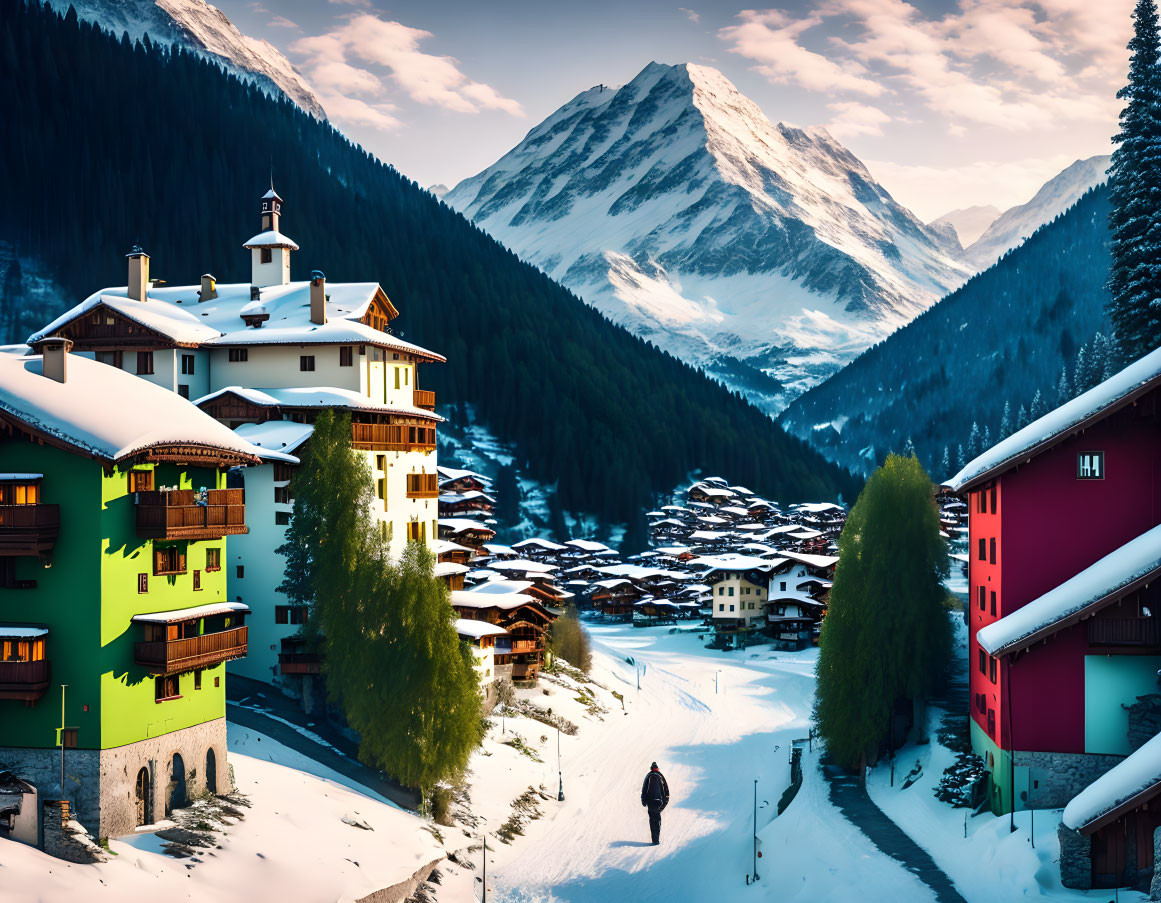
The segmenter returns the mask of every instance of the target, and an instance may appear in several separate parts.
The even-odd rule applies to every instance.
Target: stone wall
[[[46,853],[60,859],[74,863],[89,864],[106,860],[104,852],[83,827],[80,823],[70,817],[70,808],[67,801],[45,800],[43,807],[44,818],[43,829],[43,846]]]
[[[226,739],[226,721],[222,718],[108,750],[66,749],[64,798],[69,801],[73,818],[99,838],[114,837],[132,833],[137,824],[136,782],[139,771],[144,768],[148,773],[148,821],[156,822],[165,816],[167,805],[177,794],[176,805],[184,804],[173,770],[175,754],[179,755],[184,769],[185,798],[206,792],[207,750],[214,749],[216,792],[222,793],[230,791]],[[60,750],[0,747],[0,766],[36,786],[42,798],[62,795],[56,791],[60,778]]]
[[[1154,831],[1153,845],[1154,843],[1153,874],[1150,889],[1150,894],[1149,899],[1152,901],[1161,901],[1161,826]]]
[[[1030,801],[1016,800],[1017,809],[1032,807],[1037,809],[1062,808],[1084,789],[1122,760],[1122,756],[1108,755],[1017,751],[1014,765],[1018,768],[1025,767],[1029,769],[1028,791],[1030,795]],[[1033,787],[1033,781],[1038,782],[1038,786]],[[1022,788],[1018,788],[1017,793],[1022,792]]]
[[[1066,887],[1079,890],[1091,890],[1092,884],[1091,838],[1067,827],[1063,823],[1058,826],[1058,837],[1060,845],[1060,872],[1062,884]]]

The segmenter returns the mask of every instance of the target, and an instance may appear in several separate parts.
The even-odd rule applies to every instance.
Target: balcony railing
[[[243,626],[184,639],[139,642],[135,644],[135,663],[156,675],[170,675],[214,666],[232,659],[244,657],[247,653],[247,643],[248,627]]]
[[[310,653],[300,652],[298,653],[280,653],[278,657],[280,671],[284,674],[321,674],[321,655],[317,653]]]
[[[407,474],[407,485],[406,496],[410,498],[423,499],[438,498],[439,491],[437,474],[418,473],[420,474]]]
[[[393,451],[434,450],[436,445],[436,431],[434,427],[416,426],[401,424],[352,423],[352,442],[355,449],[378,451]]]
[[[199,504],[194,490],[144,491],[136,493],[136,520],[138,537],[145,539],[174,540],[178,539],[199,540],[219,539],[227,535],[246,533],[244,492],[241,488],[220,490],[210,490],[206,493],[205,504]]]
[[[431,390],[414,389],[414,406],[431,411],[435,409],[435,392]]]
[[[55,504],[34,504],[30,505],[0,505],[0,556],[35,556],[51,552],[58,536],[60,524],[59,506]]]
[[[37,700],[44,695],[50,685],[51,666],[47,659],[37,661],[0,661],[0,699],[17,700],[32,702]]]
[[[1091,619],[1088,627],[1089,643],[1094,646],[1113,645],[1148,646],[1161,646],[1161,618],[1156,617],[1144,618],[1098,618]]]

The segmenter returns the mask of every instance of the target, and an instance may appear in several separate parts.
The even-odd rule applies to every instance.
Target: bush
[[[590,671],[592,663],[591,645],[587,633],[580,622],[578,612],[575,606],[569,606],[564,616],[559,617],[550,627],[549,647],[554,657],[559,657],[585,673]]]
[[[454,823],[450,811],[454,796],[453,788],[439,784],[432,790],[430,801],[430,813],[436,824],[451,827]]]

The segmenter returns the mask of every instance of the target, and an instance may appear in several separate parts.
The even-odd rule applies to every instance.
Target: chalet
[[[1157,675],[1161,667],[1161,478],[1161,353],[1158,349],[999,443],[969,464],[945,484],[966,499],[969,507],[971,720],[972,745],[989,767],[993,809],[1065,807],[1142,745],[1141,700],[1161,693]],[[1116,830],[1091,832],[1091,880],[1110,886],[1132,883],[1153,848],[1127,841],[1130,813],[1118,813]],[[1149,807],[1132,816],[1136,829],[1156,816]],[[1076,826],[1087,830],[1096,824],[1077,819]],[[1062,871],[1078,871],[1062,860]]]
[[[488,492],[488,481],[486,477],[472,471],[438,466],[437,470],[439,477],[439,488],[441,492],[446,492],[455,494],[467,492]]]
[[[461,640],[469,644],[473,653],[474,669],[481,687],[485,687],[496,678],[495,647],[498,639],[507,636],[508,632],[504,627],[483,620],[460,618],[455,621],[455,628]]]
[[[447,517],[490,518],[495,502],[494,498],[479,490],[468,490],[458,493],[447,492],[441,489],[439,493],[439,512],[441,516]]]
[[[0,587],[0,759],[17,778],[38,790],[39,801],[66,799],[75,818],[98,838],[131,834],[137,826],[155,823],[192,793],[229,791],[225,712],[225,663],[248,653],[247,606],[233,600],[227,590],[228,539],[247,533],[245,493],[227,485],[229,469],[258,464],[264,453],[172,392],[106,365],[69,353],[70,340],[48,337],[39,344],[44,354],[19,357],[0,353]]]
[[[765,619],[769,588],[768,577],[772,567],[771,563],[762,559],[738,555],[722,555],[693,560],[694,565],[705,567],[704,582],[710,587],[712,598],[711,619],[716,631],[725,633],[755,630]]]
[[[485,543],[495,537],[495,531],[479,521],[466,518],[445,518],[438,523],[439,538],[448,540],[459,545],[464,546],[472,550],[473,554],[479,551]]]
[[[497,583],[488,583],[474,589],[451,593],[451,605],[460,618],[485,622],[504,629],[506,634],[496,636],[493,654],[496,678],[535,682],[547,659],[546,632],[555,616],[534,598]]]

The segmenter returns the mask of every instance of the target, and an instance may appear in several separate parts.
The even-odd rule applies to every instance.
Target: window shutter
[[[184,573],[186,570],[186,554],[183,552],[178,554],[177,559],[178,564],[177,571]]]

